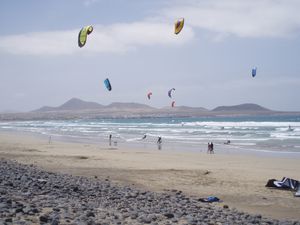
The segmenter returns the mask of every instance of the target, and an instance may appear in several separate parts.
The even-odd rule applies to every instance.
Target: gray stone
[[[174,214],[172,213],[165,213],[164,216],[169,219],[174,217]]]
[[[39,218],[40,221],[44,223],[47,223],[49,219],[48,215],[41,215]]]

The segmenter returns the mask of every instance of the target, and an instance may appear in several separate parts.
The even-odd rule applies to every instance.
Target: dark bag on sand
[[[271,179],[267,182],[266,187],[271,187],[285,189],[291,189],[296,191],[298,189],[300,182],[296,180],[290,178],[282,177],[284,178],[280,181],[279,181],[275,179]]]
[[[295,197],[300,197],[300,186],[299,184],[297,192],[295,193]]]
[[[279,188],[274,184],[274,181],[276,181],[276,179],[271,179],[269,180],[268,180],[267,184],[264,186],[269,187]]]

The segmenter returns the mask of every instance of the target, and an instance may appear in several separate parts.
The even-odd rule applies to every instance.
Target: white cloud
[[[73,54],[77,52],[114,53],[123,53],[131,50],[136,49],[140,46],[144,46],[165,45],[165,46],[180,45],[192,39],[194,35],[192,29],[186,26],[184,34],[177,36],[173,34],[173,25],[159,22],[144,21],[144,22],[127,23],[113,24],[108,26],[98,25],[94,25],[94,31],[88,37],[87,44],[81,49],[77,46],[77,41],[79,30],[44,32],[39,32],[15,35],[4,36],[0,37],[0,51],[8,52],[13,54],[36,55],[60,55]]]
[[[88,7],[100,1],[98,0],[84,0],[83,3],[86,7]]]
[[[74,46],[76,46],[76,39],[74,39],[74,35],[77,36],[76,31],[65,31],[61,32],[41,32],[31,33],[16,35],[12,35],[0,37],[0,50],[14,54],[24,54],[39,55],[44,54],[48,55],[59,54],[70,54],[76,50]]]
[[[169,18],[185,17],[186,21],[186,24],[206,30],[210,31],[215,33],[217,39],[231,35],[235,35],[239,37],[250,37],[254,38],[263,37],[287,37],[292,36],[298,33],[300,28],[300,13],[299,15],[300,4],[300,0],[213,0],[203,0],[197,1],[193,0],[189,1],[187,0],[182,4],[178,4],[174,6],[170,6],[162,11],[162,14]]]
[[[80,28],[74,30],[43,32],[38,32],[4,36],[0,36],[0,52],[6,52],[14,54],[35,55],[59,55],[74,54],[78,52],[113,53],[123,53],[137,49],[142,46],[155,46],[159,45],[166,46],[182,45],[194,38],[194,29],[197,28],[212,32],[213,36],[213,40],[222,40],[227,37],[233,35],[240,37],[262,38],[277,37],[289,37],[297,35],[300,29],[300,14],[298,11],[300,4],[300,0],[193,0],[188,0],[184,1],[170,1],[167,7],[163,8],[150,20],[146,20],[139,22],[113,24],[104,26],[102,25],[94,25],[94,31],[88,38],[88,42],[83,50],[77,47],[77,39]],[[183,32],[178,36],[173,34],[173,26],[172,22],[179,17],[185,17],[185,26]],[[87,5],[92,4],[99,0],[85,0]]]

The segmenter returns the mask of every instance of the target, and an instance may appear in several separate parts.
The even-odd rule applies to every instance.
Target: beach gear
[[[299,184],[296,194],[295,192],[295,197],[300,197],[300,186]]]
[[[175,101],[172,101],[171,106],[174,107],[175,107]]]
[[[87,40],[87,34],[88,36],[91,32],[92,34],[93,28],[92,26],[85,26],[87,27],[83,27],[80,31],[78,37],[78,45],[80,48],[84,46],[86,44]]]
[[[175,91],[175,88],[173,88],[168,91],[168,95],[171,99],[172,97],[172,91]]]
[[[179,18],[181,19],[176,20],[174,25],[175,29],[174,33],[176,34],[176,35],[180,33],[184,25],[184,18]]]
[[[285,189],[290,189],[295,191],[299,189],[300,183],[299,181],[290,178],[284,177],[283,178],[281,181],[279,181],[275,179],[271,179],[267,181],[266,187],[271,187]]]
[[[108,78],[104,80],[104,84],[108,91],[111,91],[112,89],[111,84]]]
[[[258,67],[256,67],[252,69],[252,77],[255,77],[256,76],[257,68]]]
[[[210,196],[206,198],[200,198],[199,201],[208,203],[215,202],[219,202],[220,200],[220,199],[214,196]]]

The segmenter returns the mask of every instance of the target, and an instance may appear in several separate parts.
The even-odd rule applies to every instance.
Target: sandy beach
[[[187,195],[197,197],[216,196],[224,201],[218,205],[227,205],[231,208],[254,214],[260,214],[267,217],[278,219],[293,219],[300,220],[300,199],[293,196],[292,192],[288,191],[271,189],[264,187],[269,178],[280,179],[284,176],[300,180],[300,167],[299,158],[285,158],[249,155],[219,154],[209,155],[204,151],[200,153],[163,151],[153,150],[123,148],[122,146],[112,147],[105,145],[63,142],[54,140],[50,145],[47,138],[37,137],[25,134],[0,132],[0,157],[6,159],[12,159],[25,164],[33,164],[48,171],[66,173],[91,177],[108,178],[118,185],[133,185],[139,188],[156,192],[162,192],[175,189],[181,191]]]

